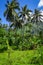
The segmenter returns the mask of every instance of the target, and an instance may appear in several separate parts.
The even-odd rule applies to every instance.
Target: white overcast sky
[[[39,7],[43,6],[43,0],[40,0],[38,6]]]

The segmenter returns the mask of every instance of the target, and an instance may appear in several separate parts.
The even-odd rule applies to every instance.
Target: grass
[[[8,57],[8,53],[7,52],[1,53],[0,54],[0,65],[38,65],[40,64],[36,61],[41,61],[39,60],[40,56],[39,52],[36,50],[29,50],[27,51],[14,51],[10,53],[10,57]],[[37,57],[38,57],[38,58],[37,59]]]

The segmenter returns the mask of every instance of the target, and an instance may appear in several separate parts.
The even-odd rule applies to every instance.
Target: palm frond
[[[8,12],[8,9],[6,9],[6,11],[4,13],[4,18]]]

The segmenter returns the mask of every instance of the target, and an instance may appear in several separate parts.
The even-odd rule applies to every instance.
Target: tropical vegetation
[[[10,3],[8,0],[6,5],[5,3],[6,10],[4,12],[4,16],[8,22],[9,24],[10,25],[6,24],[2,24],[2,21],[0,17],[0,62],[1,60],[0,64],[3,65],[30,65],[28,64],[32,65],[30,64],[37,65],[43,65],[43,17],[42,19],[43,15],[42,16],[41,12],[39,9],[35,9],[33,14],[33,11],[27,8],[27,5],[25,5],[25,6],[21,8],[20,5],[17,0],[12,0]],[[6,63],[5,64],[3,60],[5,60]],[[8,58],[7,56],[8,53]]]

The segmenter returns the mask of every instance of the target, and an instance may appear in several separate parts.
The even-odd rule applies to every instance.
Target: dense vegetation
[[[14,29],[14,30],[10,28],[9,30],[9,28],[5,28],[4,25],[0,28],[0,52],[7,50],[9,48],[13,49],[14,50],[29,50],[36,49],[41,46],[43,45],[43,31],[39,31],[39,33],[37,33],[33,30],[31,26],[32,24],[29,23],[28,27],[26,24],[26,26],[22,26],[25,28],[18,29]],[[30,29],[29,30],[29,28],[30,28]]]
[[[10,65],[14,62],[11,59],[14,59],[15,65],[19,65],[19,64],[26,64],[27,65],[27,64],[39,64],[39,65],[43,65],[43,64],[40,63],[43,63],[42,61],[43,61],[43,53],[42,53],[42,50],[43,50],[43,20],[42,20],[43,15],[41,15],[41,11],[37,9],[34,10],[34,13],[31,10],[27,8],[27,5],[24,6],[24,7],[21,8],[19,7],[20,6],[17,0],[12,0],[11,2],[7,1],[7,4],[4,5],[6,6],[6,9],[4,13],[4,16],[6,19],[8,21],[9,25],[8,24],[2,24],[2,22],[1,22],[1,18],[0,18],[0,53],[1,53],[0,56],[1,57],[2,52],[6,52],[6,51],[8,52],[8,55],[10,60],[9,60],[9,63],[11,63]],[[11,57],[14,55],[14,58],[12,58],[10,59],[10,52],[12,56]],[[8,63],[7,61],[8,59],[5,57],[6,62]],[[6,56],[7,53],[3,54],[3,56],[5,55]],[[15,55],[16,53],[18,53],[18,55]],[[34,53],[37,53],[34,55]],[[19,56],[19,53],[21,56]],[[4,64],[4,65],[7,65],[7,64]],[[31,53],[33,54],[32,56]],[[31,49],[32,51],[30,51]],[[11,53],[13,51],[13,53]],[[3,63],[1,65],[3,65]],[[16,52],[15,52],[16,49]],[[15,54],[12,54],[15,53]],[[18,51],[18,50],[20,50]],[[29,52],[31,52],[29,53]],[[18,56],[16,57],[16,56]],[[25,57],[23,58],[23,57]],[[14,58],[16,58],[14,59]],[[15,60],[16,59],[16,61]],[[25,60],[25,59],[27,59]],[[2,61],[3,62],[3,60]],[[18,62],[16,63],[16,62]],[[19,63],[17,64],[17,63]],[[29,51],[28,51],[29,50]],[[4,57],[3,57],[4,58]],[[18,58],[18,59],[17,59]],[[29,58],[29,59],[28,59]],[[0,59],[1,60],[1,59]],[[42,60],[41,60],[42,59]],[[30,61],[31,60],[31,61]],[[12,63],[11,62],[12,62]],[[13,65],[14,65],[14,64]]]

